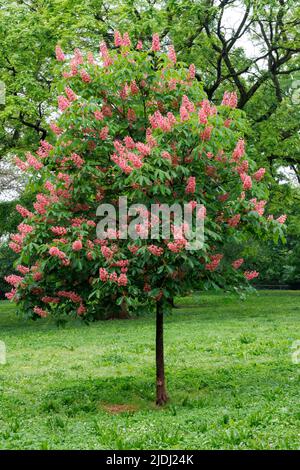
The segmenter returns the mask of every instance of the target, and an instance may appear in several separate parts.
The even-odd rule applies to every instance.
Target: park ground
[[[154,348],[155,328],[154,316],[144,316],[131,320],[115,320],[94,323],[88,326],[73,322],[60,330],[48,319],[36,322],[29,322],[15,315],[15,306],[5,302],[0,302],[0,340],[5,342],[7,349],[7,363],[0,366],[0,449],[300,449],[300,364],[292,360],[293,342],[300,339],[300,292],[282,291],[259,291],[243,301],[232,294],[202,294],[178,300],[179,308],[166,318],[165,335],[166,369],[170,403],[161,410],[154,405]]]

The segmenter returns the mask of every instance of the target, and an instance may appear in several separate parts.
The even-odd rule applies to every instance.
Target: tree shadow
[[[43,412],[62,412],[69,416],[73,416],[83,412],[88,413],[103,410],[109,411],[109,406],[129,407],[123,411],[133,412],[133,405],[135,409],[151,407],[154,402],[154,397],[155,389],[154,376],[148,381],[137,376],[105,377],[94,379],[82,380],[77,384],[71,384],[65,387],[53,389],[46,394],[41,406]]]

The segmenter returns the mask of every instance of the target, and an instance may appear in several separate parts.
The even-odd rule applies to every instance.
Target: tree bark
[[[163,328],[163,312],[162,303],[158,301],[156,305],[156,405],[160,406],[164,405],[168,400],[166,389],[165,381],[164,362],[164,351]]]

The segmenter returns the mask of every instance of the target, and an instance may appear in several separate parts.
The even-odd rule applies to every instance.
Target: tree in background
[[[157,404],[161,405],[167,401],[165,382],[163,344],[163,316],[170,308],[169,300],[186,293],[191,287],[206,288],[213,286],[240,287],[259,274],[255,271],[243,271],[243,260],[224,255],[223,250],[228,237],[237,240],[245,231],[260,238],[268,235],[281,236],[285,215],[276,219],[264,216],[266,189],[260,184],[266,170],[245,157],[245,143],[242,137],[245,124],[240,111],[236,110],[237,98],[234,93],[225,93],[221,106],[216,107],[208,100],[200,83],[195,78],[195,66],[186,67],[178,61],[174,48],[170,46],[167,54],[160,51],[160,42],[157,34],[153,35],[151,51],[139,40],[132,45],[128,32],[123,35],[116,32],[114,51],[109,51],[105,43],[100,44],[100,57],[77,50],[69,62],[60,47],[56,48],[57,59],[62,63],[63,78],[59,86],[58,104],[61,115],[57,122],[50,123],[53,134],[51,143],[44,140],[35,154],[27,153],[25,159],[16,159],[18,167],[32,174],[32,181],[43,182],[43,189],[37,196],[32,209],[17,205],[17,210],[25,219],[18,227],[18,233],[12,236],[11,248],[20,255],[16,265],[20,274],[8,276],[5,280],[14,287],[7,297],[19,303],[30,318],[45,317],[51,314],[60,321],[79,316],[86,320],[97,310],[100,301],[113,296],[117,304],[132,310],[142,301],[147,307],[156,306],[156,332]],[[162,212],[149,216],[152,204],[182,207],[186,204],[193,221],[205,220],[205,242],[193,248],[189,235],[193,225],[182,219],[171,218],[170,234],[166,237],[159,231],[153,241],[148,230],[164,222]],[[121,197],[126,197],[130,208],[135,207],[136,211],[106,231],[106,236],[96,236],[97,208],[106,204],[117,212]],[[129,225],[134,230],[130,237],[122,235]]]

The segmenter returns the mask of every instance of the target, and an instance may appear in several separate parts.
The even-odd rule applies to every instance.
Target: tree
[[[191,287],[206,288],[213,286],[242,286],[259,274],[254,270],[242,272],[243,259],[234,259],[230,253],[225,257],[222,251],[227,238],[237,239],[246,232],[263,237],[271,233],[281,237],[285,215],[275,219],[263,217],[266,191],[260,183],[266,171],[245,158],[245,144],[242,135],[245,125],[241,112],[235,109],[237,97],[234,93],[225,93],[221,106],[216,107],[207,98],[200,83],[195,78],[195,68],[193,64],[188,68],[177,61],[174,49],[171,45],[167,53],[160,52],[159,36],[154,34],[150,51],[139,41],[132,46],[129,35],[116,32],[114,50],[109,51],[105,43],[100,44],[100,56],[83,55],[77,48],[73,57],[67,62],[60,47],[56,48],[57,57],[62,63],[63,76],[58,103],[61,116],[51,127],[54,133],[51,142],[43,141],[35,155],[28,153],[25,159],[17,159],[17,166],[32,173],[32,180],[43,181],[43,190],[37,196],[33,211],[18,205],[17,210],[26,219],[18,227],[18,233],[12,236],[11,248],[20,254],[16,267],[22,275],[12,275],[5,279],[14,287],[7,297],[19,303],[31,318],[44,317],[50,314],[61,321],[78,316],[86,320],[95,312],[101,299],[114,297],[117,304],[133,309],[142,302],[149,308],[156,306],[156,329],[157,404],[161,405],[167,401],[165,382],[163,344],[163,317],[170,307],[169,300],[188,291]],[[191,218],[177,217],[173,203],[186,209]],[[200,229],[205,218],[205,242],[193,228],[197,221]],[[165,215],[171,205],[168,234],[164,233]],[[128,205],[123,219],[120,213],[125,197]],[[161,230],[150,236],[149,230],[160,226]],[[97,216],[108,216],[101,220],[96,228]]]

